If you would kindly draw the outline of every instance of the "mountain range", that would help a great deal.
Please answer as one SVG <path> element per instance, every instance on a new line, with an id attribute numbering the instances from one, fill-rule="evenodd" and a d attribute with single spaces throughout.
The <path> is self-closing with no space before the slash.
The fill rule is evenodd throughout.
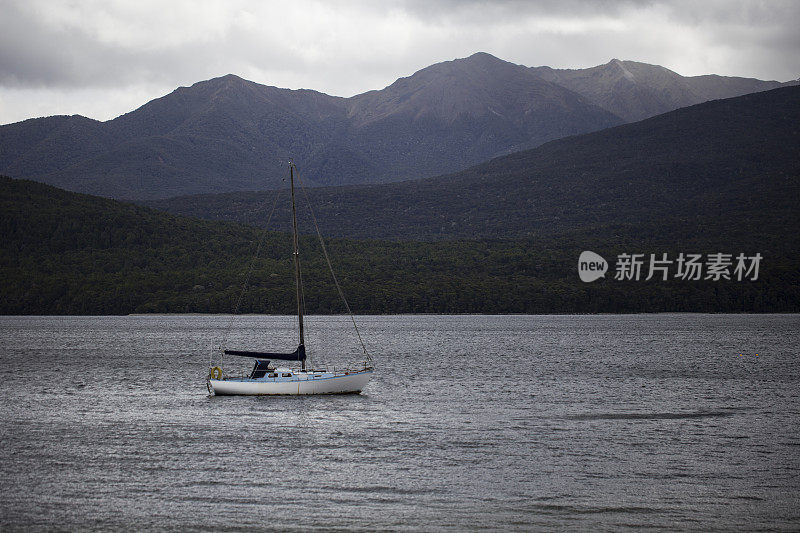
<path id="1" fill-rule="evenodd" d="M 455 174 L 383 185 L 316 188 L 306 192 L 326 235 L 339 237 L 420 240 L 510 238 L 534 238 L 582 232 L 588 241 L 593 234 L 610 232 L 640 238 L 646 235 L 675 244 L 678 235 L 686 239 L 701 238 L 706 242 L 745 244 L 800 248 L 800 159 L 796 150 L 800 143 L 800 87 L 786 87 L 734 98 L 710 101 L 601 131 L 552 141 L 536 148 L 500 157 Z M 179 214 L 264 225 L 278 191 L 188 196 L 149 202 L 149 206 Z M 286 207 L 277 209 L 271 227 L 288 231 L 289 214 Z M 309 216 L 301 205 L 300 213 Z"/>
<path id="2" fill-rule="evenodd" d="M 53 116 L 0 126 L 0 173 L 48 183 L 65 189 L 115 198 L 145 200 L 188 194 L 267 189 L 281 186 L 286 162 L 292 158 L 302 170 L 306 186 L 383 183 L 428 177 L 461 170 L 494 157 L 538 146 L 551 140 L 598 130 L 704 100 L 768 89 L 782 84 L 749 79 L 712 76 L 685 78 L 662 67 L 618 60 L 590 69 L 568 71 L 511 64 L 483 52 L 469 57 L 432 65 L 383 89 L 343 98 L 308 90 L 290 90 L 257 84 L 229 75 L 180 88 L 133 111 L 104 123 L 79 116 Z"/>
<path id="3" fill-rule="evenodd" d="M 310 231 L 316 218 L 325 236 L 359 237 L 366 240 L 327 240 L 327 247 L 352 308 L 364 313 L 550 313 L 691 311 L 696 312 L 797 312 L 800 299 L 800 161 L 796 149 L 800 140 L 800 87 L 786 87 L 682 108 L 635 123 L 548 142 L 536 148 L 506 155 L 450 175 L 389 184 L 307 188 L 297 191 L 300 222 Z M 147 202 L 157 208 L 194 216 L 187 217 L 103 198 L 69 192 L 36 182 L 0 177 L 0 277 L 0 312 L 8 314 L 110 314 L 140 312 L 230 312 L 236 304 L 249 265 L 256 265 L 241 311 L 267 313 L 290 313 L 293 292 L 290 238 L 286 233 L 263 232 L 252 226 L 193 218 L 203 216 L 263 225 L 273 204 L 279 200 L 270 229 L 289 230 L 287 190 L 199 195 Z M 610 280 L 582 283 L 576 274 L 577 258 L 588 249 L 611 261 L 620 254 L 730 254 L 762 255 L 763 260 L 758 280 Z M 328 277 L 325 255 L 315 238 L 301 235 L 307 310 L 317 313 L 340 313 L 336 289 L 320 282 Z M 259 247 L 263 251 L 256 262 L 251 255 Z M 305 197 L 315 209 L 312 218 Z"/>
<path id="4" fill-rule="evenodd" d="M 583 96 L 593 103 L 613 113 L 628 122 L 633 122 L 680 108 L 711 100 L 727 98 L 797 84 L 797 81 L 783 83 L 749 78 L 708 75 L 684 77 L 662 66 L 614 59 L 609 63 L 586 69 L 553 69 L 549 67 L 535 67 L 531 69 L 544 79 L 565 87 Z"/>

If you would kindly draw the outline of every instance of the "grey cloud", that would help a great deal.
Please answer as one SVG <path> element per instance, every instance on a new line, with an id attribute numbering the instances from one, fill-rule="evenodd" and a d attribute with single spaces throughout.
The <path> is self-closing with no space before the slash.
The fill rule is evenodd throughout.
<path id="1" fill-rule="evenodd" d="M 749 25 L 753 26 L 768 23 L 775 23 L 788 27 L 796 25 L 800 11 L 800 4 L 794 0 L 774 0 L 766 2 L 747 0 L 708 0 L 701 2 L 694 0 L 662 0 L 657 3 L 669 10 L 671 18 L 680 22 L 700 26 L 709 24 L 720 25 Z"/>
<path id="2" fill-rule="evenodd" d="M 248 28 L 235 26 L 236 9 L 264 8 L 262 3 L 225 4 L 224 17 L 231 17 L 229 30 L 205 33 L 192 27 L 192 13 L 184 16 L 190 38 L 172 42 L 168 39 L 143 46 L 104 41 L 95 34 L 100 18 L 82 26 L 80 18 L 63 25 L 41 16 L 23 0 L 0 0 L 0 86 L 17 88 L 36 87 L 54 88 L 122 87 L 144 83 L 173 87 L 232 72 L 262 83 L 288 86 L 289 82 L 343 97 L 382 86 L 432 63 L 485 51 L 504 59 L 529 66 L 547 65 L 564 68 L 585 67 L 603 63 L 614 57 L 662 64 L 683 74 L 697 73 L 697 65 L 714 65 L 703 73 L 735 74 L 784 80 L 800 76 L 797 54 L 800 44 L 796 23 L 800 15 L 800 2 L 709 1 L 687 0 L 608 0 L 604 1 L 552 0 L 531 1 L 515 0 L 402 0 L 389 5 L 365 0 L 351 0 L 340 3 L 334 11 L 347 13 L 347 17 L 331 22 L 332 26 L 303 27 L 301 23 L 289 43 L 284 35 L 273 34 L 271 24 L 285 28 L 288 21 L 266 20 Z M 620 20 L 620 30 L 605 30 L 588 25 L 579 31 L 561 32 L 524 25 L 537 20 L 587 21 L 599 18 Z M 335 35 L 351 36 L 354 25 L 380 22 L 397 13 L 399 39 L 366 30 L 363 43 L 341 45 Z M 653 24 L 669 30 L 652 39 L 634 23 L 651 20 Z M 704 46 L 715 51 L 714 62 L 693 60 L 687 54 L 704 55 Z M 685 32 L 693 43 L 679 43 L 668 31 L 673 28 Z M 110 10 L 115 24 L 126 27 L 120 11 Z M 135 16 L 155 17 L 157 8 L 138 10 Z M 83 17 L 95 17 L 94 13 L 78 2 Z M 331 29 L 327 41 L 314 31 Z M 135 20 L 136 27 L 147 26 L 148 20 Z M 271 6 L 254 13 L 270 14 Z M 687 72 L 684 65 L 694 65 L 694 72 Z"/>
<path id="3" fill-rule="evenodd" d="M 456 16 L 461 12 L 471 11 L 500 18 L 513 19 L 521 15 L 532 16 L 538 15 L 545 16 L 561 16 L 580 17 L 594 15 L 616 16 L 630 8 L 647 6 L 653 4 L 654 0 L 599 0 L 595 1 L 575 0 L 502 0 L 493 1 L 479 0 L 406 0 L 398 4 L 407 11 L 423 18 L 433 17 L 438 18 L 445 18 Z"/>
<path id="4" fill-rule="evenodd" d="M 181 80 L 195 81 L 227 73 L 254 63 L 266 63 L 278 69 L 302 66 L 301 59 L 284 48 L 265 47 L 263 41 L 254 39 L 253 35 L 245 32 L 233 32 L 216 40 L 192 42 L 178 46 L 166 46 L 143 50 L 102 42 L 83 28 L 47 25 L 19 4 L 7 0 L 0 3 L 4 29 L 0 34 L 0 86 L 13 87 L 57 87 L 74 88 L 88 86 L 123 86 L 127 84 L 155 81 L 177 82 Z"/>
<path id="5" fill-rule="evenodd" d="M 35 87 L 61 86 L 76 87 L 88 84 L 101 86 L 121 84 L 145 73 L 135 64 L 145 63 L 153 58 L 146 53 L 133 53 L 124 49 L 108 47 L 79 29 L 68 27 L 50 27 L 44 24 L 31 13 L 9 2 L 4 2 L 1 6 L 6 27 L 0 34 L 0 84 L 12 87 L 28 86 Z"/>

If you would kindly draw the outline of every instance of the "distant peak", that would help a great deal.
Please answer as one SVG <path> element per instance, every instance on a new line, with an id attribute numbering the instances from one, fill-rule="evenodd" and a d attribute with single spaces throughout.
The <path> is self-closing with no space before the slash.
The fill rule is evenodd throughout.
<path id="1" fill-rule="evenodd" d="M 485 52 L 477 52 L 466 58 L 469 59 L 487 59 L 500 60 L 497 57 Z"/>
<path id="2" fill-rule="evenodd" d="M 497 69 L 523 68 L 528 69 L 485 52 L 478 52 L 464 58 L 459 58 L 441 63 L 437 65 L 459 66 L 463 68 L 465 67 L 470 70 L 479 70 L 483 71 Z"/>
<path id="3" fill-rule="evenodd" d="M 486 64 L 493 63 L 497 64 L 502 63 L 509 63 L 497 57 L 485 52 L 477 52 L 466 58 L 460 59 L 455 60 L 458 61 L 462 61 L 470 63 L 477 63 Z"/>
<path id="4" fill-rule="evenodd" d="M 614 58 L 606 64 L 606 66 L 620 70 L 624 78 L 625 78 L 631 81 L 635 81 L 635 76 L 627 69 L 622 61 L 616 58 Z"/>
<path id="5" fill-rule="evenodd" d="M 232 81 L 243 82 L 248 81 L 236 75 L 230 73 L 223 76 L 214 79 L 224 81 Z"/>
<path id="6" fill-rule="evenodd" d="M 198 82 L 193 85 L 197 85 L 210 84 L 214 85 L 229 84 L 241 84 L 248 83 L 248 81 L 236 75 L 232 74 L 228 74 L 221 76 Z"/>
<path id="7" fill-rule="evenodd" d="M 421 74 L 425 74 L 447 72 L 474 72 L 485 71 L 505 66 L 513 66 L 513 64 L 505 61 L 485 52 L 477 52 L 468 57 L 445 61 L 431 65 L 420 70 L 410 77 L 413 78 Z M 401 78 L 398 81 L 409 79 L 410 78 Z"/>
<path id="8" fill-rule="evenodd" d="M 258 85 L 258 84 L 244 79 L 234 74 L 228 74 L 197 82 L 191 85 L 190 89 L 195 90 L 209 90 L 217 92 L 231 92 L 229 91 L 239 92 Z"/>

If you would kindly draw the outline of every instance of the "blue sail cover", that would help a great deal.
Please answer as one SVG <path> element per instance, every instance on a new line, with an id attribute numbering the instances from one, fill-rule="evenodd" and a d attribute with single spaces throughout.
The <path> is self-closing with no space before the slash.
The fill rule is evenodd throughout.
<path id="1" fill-rule="evenodd" d="M 304 345 L 301 344 L 293 353 L 279 353 L 252 351 L 230 350 L 225 350 L 224 353 L 228 355 L 250 357 L 258 359 L 273 359 L 297 361 L 304 361 L 306 358 L 306 353 Z"/>
<path id="2" fill-rule="evenodd" d="M 274 368 L 270 367 L 270 361 L 257 359 L 255 361 L 254 367 L 251 373 L 250 378 L 262 378 L 270 371 L 274 371 Z"/>

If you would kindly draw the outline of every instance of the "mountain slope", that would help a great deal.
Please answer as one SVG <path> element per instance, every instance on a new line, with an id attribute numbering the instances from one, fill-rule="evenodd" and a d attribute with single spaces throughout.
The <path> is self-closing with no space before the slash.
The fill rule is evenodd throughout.
<path id="1" fill-rule="evenodd" d="M 380 182 L 421 177 L 462 169 L 490 157 L 566 135 L 598 129 L 620 123 L 620 119 L 562 87 L 542 80 L 525 68 L 478 53 L 470 58 L 434 65 L 381 90 L 345 99 L 307 90 L 290 90 L 264 86 L 230 75 L 184 87 L 104 124 L 81 117 L 50 117 L 0 127 L 0 172 L 30 178 L 78 191 L 118 198 L 159 198 L 194 192 L 211 192 L 265 188 L 281 183 L 284 163 L 292 158 L 304 168 L 309 185 Z"/>
<path id="2" fill-rule="evenodd" d="M 798 83 L 796 82 L 784 83 L 745 78 L 712 75 L 685 77 L 661 66 L 631 61 L 613 59 L 609 63 L 586 69 L 553 69 L 549 67 L 535 67 L 530 70 L 544 79 L 563 86 L 585 97 L 590 101 L 612 112 L 630 122 L 641 120 L 679 108 L 715 99 L 728 98 Z"/>
<path id="3" fill-rule="evenodd" d="M 94 137 L 75 137 L 83 157 L 64 161 L 55 168 L 35 168 L 47 158 L 36 157 L 27 168 L 18 162 L 13 169 L 17 175 L 26 175 L 71 189 L 111 197 L 157 197 L 197 189 L 211 191 L 263 187 L 265 172 L 280 167 L 301 144 L 306 152 L 322 149 L 343 121 L 344 115 L 339 99 L 311 91 L 292 91 L 263 86 L 230 75 L 175 91 L 132 112 L 105 123 L 96 123 L 99 131 L 114 141 L 99 146 Z"/>
<path id="4" fill-rule="evenodd" d="M 658 236 L 661 226 L 678 228 L 686 236 L 704 236 L 722 245 L 727 241 L 758 244 L 760 238 L 796 248 L 800 231 L 800 158 L 796 155 L 800 139 L 800 87 L 788 87 L 734 98 L 703 103 L 638 122 L 588 134 L 554 141 L 534 149 L 498 158 L 463 172 L 441 177 L 378 186 L 314 189 L 307 191 L 328 235 L 364 238 L 422 239 L 541 237 L 617 226 L 633 235 L 639 231 Z M 183 197 L 151 203 L 153 207 L 187 215 L 262 224 L 275 192 Z M 278 213 L 273 220 L 286 221 L 289 215 Z"/>
<path id="5" fill-rule="evenodd" d="M 426 68 L 407 78 L 402 78 L 381 91 L 373 91 L 350 98 L 347 113 L 355 125 L 349 141 L 360 153 L 369 153 L 373 159 L 382 159 L 394 171 L 373 181 L 387 181 L 413 177 L 422 177 L 463 168 L 499 155 L 539 145 L 547 141 L 573 134 L 596 130 L 621 123 L 618 118 L 564 87 L 543 80 L 525 67 L 509 63 L 485 53 L 478 53 L 468 58 L 441 63 Z M 381 139 L 381 152 L 373 150 L 375 139 Z"/>
<path id="6" fill-rule="evenodd" d="M 518 66 L 482 52 L 466 58 L 432 65 L 385 88 L 344 99 L 309 90 L 291 90 L 261 85 L 228 75 L 178 89 L 112 121 L 100 122 L 77 116 L 34 119 L 0 127 L 0 173 L 29 178 L 73 190 L 117 198 L 154 199 L 177 195 L 271 188 L 280 185 L 287 160 L 293 159 L 302 169 L 309 186 L 378 183 L 423 178 L 461 170 L 490 158 L 539 145 L 549 140 L 601 129 L 706 100 L 772 87 L 778 82 L 707 76 L 686 79 L 662 67 L 618 60 L 597 67 L 574 71 Z"/>

